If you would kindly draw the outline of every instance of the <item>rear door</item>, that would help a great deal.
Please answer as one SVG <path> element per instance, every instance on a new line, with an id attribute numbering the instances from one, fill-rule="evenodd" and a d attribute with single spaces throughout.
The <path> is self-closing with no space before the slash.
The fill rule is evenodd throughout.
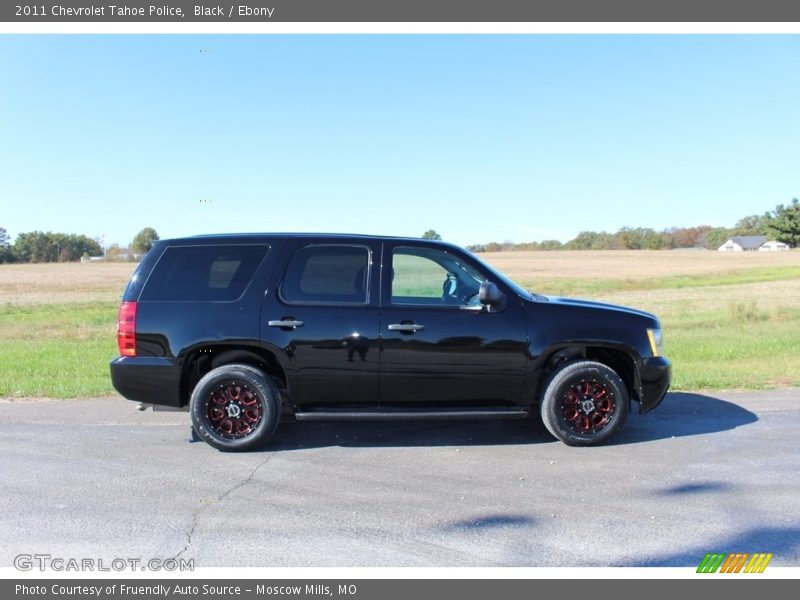
<path id="1" fill-rule="evenodd" d="M 376 275 L 380 261 L 380 244 L 359 238 L 327 241 L 310 238 L 290 238 L 284 248 L 283 268 L 274 285 L 266 294 L 261 311 L 261 340 L 283 357 L 291 401 L 297 405 L 323 405 L 336 403 L 344 406 L 378 402 L 379 388 L 379 279 Z"/>

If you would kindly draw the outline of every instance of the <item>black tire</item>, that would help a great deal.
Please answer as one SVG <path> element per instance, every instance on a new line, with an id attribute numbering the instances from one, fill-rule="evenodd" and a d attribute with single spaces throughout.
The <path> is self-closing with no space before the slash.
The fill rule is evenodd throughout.
<path id="1" fill-rule="evenodd" d="M 615 371 L 604 364 L 592 361 L 577 361 L 564 365 L 550 377 L 544 388 L 540 403 L 541 419 L 548 431 L 569 446 L 588 446 L 603 443 L 623 427 L 629 411 L 629 396 L 623 381 Z"/>
<path id="2" fill-rule="evenodd" d="M 267 442 L 277 428 L 280 412 L 280 394 L 274 382 L 262 372 L 248 365 L 230 364 L 215 368 L 200 379 L 193 391 L 190 402 L 190 414 L 193 427 L 199 437 L 213 447 L 223 451 L 249 451 L 259 448 Z"/>

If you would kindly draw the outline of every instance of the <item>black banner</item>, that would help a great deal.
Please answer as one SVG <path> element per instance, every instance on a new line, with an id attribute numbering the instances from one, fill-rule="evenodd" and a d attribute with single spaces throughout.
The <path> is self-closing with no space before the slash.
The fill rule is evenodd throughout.
<path id="1" fill-rule="evenodd" d="M 91 0 L 41 0 L 37 2 L 1 4 L 0 21 L 35 22 L 761 22 L 800 21 L 800 2 L 789 0 L 680 0 L 540 0 L 533 1 L 507 0 L 480 1 L 476 0 L 404 0 L 393 2 L 378 2 L 370 0 L 248 0 L 239 2 L 203 3 L 174 0 L 144 2 L 135 0 L 114 0 L 110 2 Z"/>
<path id="2" fill-rule="evenodd" d="M 553 580 L 397 580 L 366 579 L 316 580 L 187 580 L 183 579 L 131 580 L 5 580 L 0 583 L 0 597 L 17 600 L 179 600 L 183 599 L 244 600 L 286 599 L 297 600 L 392 600 L 457 598 L 461 600 L 484 600 L 488 598 L 501 598 L 505 600 L 529 600 L 536 597 L 592 598 L 623 593 L 646 595 L 649 599 L 670 598 L 694 593 L 735 598 L 760 594 L 777 594 L 794 582 L 775 580 L 747 580 L 698 576 L 698 579 L 648 580 L 644 579 L 615 581 L 591 579 Z"/>

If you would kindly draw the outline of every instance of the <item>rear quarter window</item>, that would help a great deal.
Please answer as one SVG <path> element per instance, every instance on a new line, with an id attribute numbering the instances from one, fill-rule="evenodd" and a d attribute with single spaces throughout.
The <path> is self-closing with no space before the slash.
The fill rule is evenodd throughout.
<path id="1" fill-rule="evenodd" d="M 240 298 L 251 281 L 256 270 L 269 250 L 267 245 L 208 245 L 204 246 L 173 246 L 166 249 L 148 279 L 140 298 L 143 301 L 234 301 Z"/>
<path id="2" fill-rule="evenodd" d="M 136 268 L 129 281 L 123 294 L 122 301 L 136 301 L 139 297 L 141 293 L 148 276 L 157 262 L 165 248 L 164 242 L 157 242 L 154 246 L 144 257 Z"/>

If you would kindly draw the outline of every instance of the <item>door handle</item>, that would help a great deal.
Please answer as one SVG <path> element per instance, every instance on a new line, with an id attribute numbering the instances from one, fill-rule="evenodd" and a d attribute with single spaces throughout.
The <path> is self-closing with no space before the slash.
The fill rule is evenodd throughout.
<path id="1" fill-rule="evenodd" d="M 424 329 L 424 326 L 422 325 L 410 323 L 402 323 L 398 324 L 391 324 L 387 326 L 390 331 L 398 331 L 404 333 L 413 333 Z"/>
<path id="2" fill-rule="evenodd" d="M 272 327 L 289 328 L 294 328 L 301 327 L 304 325 L 304 321 L 286 319 L 284 320 L 272 320 L 268 321 L 268 326 Z"/>

